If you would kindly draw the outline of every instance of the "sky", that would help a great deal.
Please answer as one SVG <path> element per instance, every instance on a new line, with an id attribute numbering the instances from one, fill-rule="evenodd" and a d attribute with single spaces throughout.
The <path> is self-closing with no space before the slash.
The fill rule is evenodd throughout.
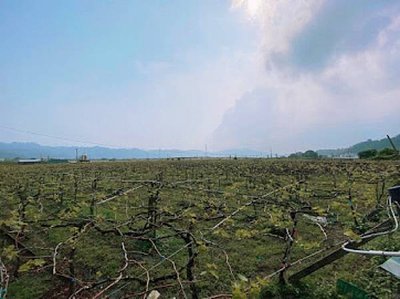
<path id="1" fill-rule="evenodd" d="M 386 134 L 396 135 L 400 133 L 400 2 L 396 0 L 243 0 L 101 1 L 87 0 L 52 1 L 2 0 L 0 4 L 0 142 L 26 141 L 50 145 L 73 145 L 80 141 L 120 147 L 134 147 L 146 149 L 204 149 L 206 145 L 209 151 L 245 148 L 283 153 L 312 149 L 345 147 L 370 138 L 384 138 Z"/>

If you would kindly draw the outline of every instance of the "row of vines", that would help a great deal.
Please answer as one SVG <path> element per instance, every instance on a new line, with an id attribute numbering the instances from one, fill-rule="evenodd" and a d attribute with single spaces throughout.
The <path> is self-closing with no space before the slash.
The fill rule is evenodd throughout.
<path id="1" fill-rule="evenodd" d="M 2 276 L 0 297 L 19 298 L 146 298 L 156 290 L 165 298 L 265 298 L 280 297 L 285 291 L 297 297 L 317 296 L 318 289 L 323 290 L 318 296 L 332 297 L 334 293 L 334 279 L 342 276 L 349 277 L 349 264 L 337 263 L 304 279 L 314 287 L 297 286 L 291 290 L 290 276 L 349 240 L 357 241 L 360 235 L 387 219 L 385 205 L 388 187 L 400 183 L 400 164 L 396 162 L 324 161 L 307 161 L 268 159 L 211 159 L 206 160 L 167 160 L 46 165 L 28 165 L 0 164 L 0 265 Z M 350 257 L 346 260 L 359 264 L 351 266 L 364 275 L 359 277 L 353 273 L 364 287 L 371 283 L 366 277 L 375 261 Z M 396 294 L 396 288 L 377 288 L 372 284 L 368 288 L 378 296 Z M 386 242 L 383 246 L 396 246 L 396 242 L 386 239 L 375 244 Z M 391 281 L 388 275 L 381 272 L 379 278 Z"/>

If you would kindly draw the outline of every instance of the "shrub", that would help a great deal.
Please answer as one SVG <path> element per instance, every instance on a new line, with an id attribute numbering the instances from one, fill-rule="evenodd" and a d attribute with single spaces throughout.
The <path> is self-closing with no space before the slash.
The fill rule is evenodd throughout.
<path id="1" fill-rule="evenodd" d="M 368 159 L 376 157 L 378 152 L 377 151 L 376 149 L 371 149 L 363 151 L 362 151 L 358 153 L 359 158 L 362 159 Z"/>

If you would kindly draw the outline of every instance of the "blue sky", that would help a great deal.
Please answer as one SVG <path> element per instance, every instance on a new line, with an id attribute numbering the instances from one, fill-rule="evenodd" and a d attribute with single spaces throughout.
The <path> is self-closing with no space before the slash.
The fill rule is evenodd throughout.
<path id="1" fill-rule="evenodd" d="M 310 148 L 340 147 L 368 138 L 381 138 L 388 134 L 400 134 L 400 121 L 397 115 L 400 108 L 400 78 L 397 66 L 400 61 L 400 5 L 398 1 L 346 0 L 328 1 L 318 0 L 296 1 L 282 0 L 186 1 L 18 1 L 0 1 L 0 141 L 33 141 L 49 145 L 74 143 L 4 129 L 3 126 L 80 140 L 86 140 L 123 147 L 201 149 L 207 144 L 210 150 L 233 148 L 250 148 L 269 151 L 288 152 Z"/>

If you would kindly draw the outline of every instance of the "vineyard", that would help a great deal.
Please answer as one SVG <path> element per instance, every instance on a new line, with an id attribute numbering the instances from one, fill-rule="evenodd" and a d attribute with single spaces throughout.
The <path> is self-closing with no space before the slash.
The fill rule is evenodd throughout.
<path id="1" fill-rule="evenodd" d="M 387 210 L 387 188 L 400 184 L 400 163 L 393 161 L 288 160 L 284 159 L 215 159 L 199 160 L 174 159 L 168 160 L 27 165 L 0 163 L 0 265 L 2 276 L 0 298 L 146 298 L 156 289 L 165 298 L 341 298 L 336 293 L 336 281 L 341 278 L 351 282 L 377 298 L 395 298 L 399 295 L 400 283 L 378 267 L 386 259 L 382 257 L 368 257 L 340 252 L 341 246 L 348 241 L 354 247 L 388 250 L 400 250 L 399 233 L 363 241 L 361 237 L 369 231 L 392 227 Z M 329 262 L 324 262 L 324 256 L 334 256 Z"/>

